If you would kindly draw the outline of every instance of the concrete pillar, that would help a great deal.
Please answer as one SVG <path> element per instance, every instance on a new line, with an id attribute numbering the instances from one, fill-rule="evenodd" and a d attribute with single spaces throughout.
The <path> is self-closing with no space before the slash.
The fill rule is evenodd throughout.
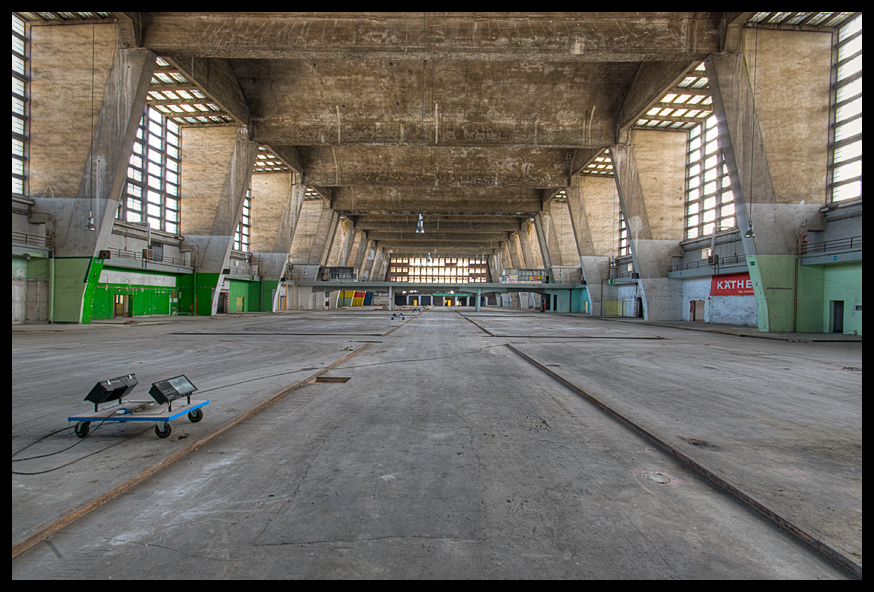
<path id="1" fill-rule="evenodd" d="M 544 208 L 544 215 L 548 216 L 549 222 L 545 228 L 549 230 L 547 237 L 552 266 L 577 266 L 578 252 L 566 201 L 559 201 L 551 200 Z"/>
<path id="2" fill-rule="evenodd" d="M 118 25 L 35 26 L 31 30 L 31 87 L 28 173 L 30 194 L 41 211 L 52 214 L 54 222 L 54 322 L 90 323 L 92 302 L 103 263 L 97 256 L 107 245 L 121 193 L 125 185 L 127 169 L 137 129 L 143 114 L 150 80 L 155 66 L 155 55 L 146 49 L 118 49 Z M 89 217 L 93 217 L 96 230 L 85 230 Z"/>
<path id="3" fill-rule="evenodd" d="M 353 244 L 357 234 L 352 221 L 348 219 L 344 219 L 339 221 L 335 240 L 336 258 L 332 258 L 329 265 L 343 267 L 347 266 Z"/>
<path id="4" fill-rule="evenodd" d="M 216 313 L 220 287 L 224 278 L 223 270 L 228 266 L 234 235 L 242 214 L 242 209 L 257 153 L 257 144 L 248 140 L 248 131 L 244 128 L 232 126 L 197 127 L 187 126 L 182 128 L 182 167 L 184 171 L 181 230 L 187 244 L 191 245 L 196 254 L 195 297 L 195 314 L 208 315 Z"/>
<path id="5" fill-rule="evenodd" d="M 260 259 L 259 273 L 262 279 L 262 310 L 276 311 L 278 306 L 278 286 L 287 263 L 289 252 L 301 210 L 305 187 L 295 182 L 296 172 L 252 175 L 251 184 L 251 225 L 250 251 Z"/>
<path id="6" fill-rule="evenodd" d="M 349 257 L 346 263 L 347 266 L 352 267 L 357 270 L 359 278 L 361 266 L 366 255 L 367 241 L 367 237 L 365 232 L 359 229 L 354 229 L 354 239 Z"/>
<path id="7" fill-rule="evenodd" d="M 608 177 L 575 176 L 567 192 L 567 206 L 578 250 L 583 279 L 587 287 L 586 293 L 589 300 L 589 311 L 593 314 L 602 314 L 602 282 L 609 279 L 609 257 L 617 255 L 616 235 L 619 224 L 619 201 L 615 181 Z"/>
<path id="8" fill-rule="evenodd" d="M 502 269 L 501 258 L 499 249 L 493 249 L 492 253 L 488 257 L 488 262 L 491 282 L 496 283 L 500 282 Z"/>
<path id="9" fill-rule="evenodd" d="M 310 264 L 323 266 L 327 265 L 328 257 L 330 253 L 339 221 L 339 214 L 330 208 L 326 200 L 319 200 L 322 205 L 318 227 L 314 236 L 307 262 Z"/>
<path id="10" fill-rule="evenodd" d="M 649 320 L 683 320 L 682 301 L 682 281 L 668 278 L 672 256 L 681 254 L 680 242 L 684 239 L 684 210 L 686 134 L 679 132 L 634 130 L 630 132 L 630 143 L 611 146 L 610 150 L 621 207 L 628 225 L 634 268 L 638 274 L 644 309 L 644 317 Z"/>
<path id="11" fill-rule="evenodd" d="M 371 281 L 382 281 L 381 273 L 385 254 L 383 247 L 377 246 L 370 270 L 370 275 L 368 279 Z"/>
<path id="12" fill-rule="evenodd" d="M 743 31 L 743 52 L 712 56 L 705 62 L 719 129 L 719 140 L 734 190 L 735 210 L 758 309 L 758 328 L 763 331 L 791 332 L 795 330 L 796 279 L 795 272 L 798 243 L 809 228 L 822 226 L 821 208 L 826 201 L 831 44 L 831 32 L 795 32 L 752 29 Z M 755 236 L 744 237 L 751 222 Z"/>
<path id="13" fill-rule="evenodd" d="M 513 232 L 509 234 L 508 246 L 512 267 L 517 268 L 526 268 L 526 262 L 521 253 L 520 232 Z"/>
<path id="14" fill-rule="evenodd" d="M 367 243 L 365 259 L 364 259 L 361 273 L 359 275 L 364 282 L 369 279 L 371 275 L 373 264 L 376 254 L 377 247 L 375 241 L 368 239 Z"/>
<path id="15" fill-rule="evenodd" d="M 541 211 L 534 216 L 534 226 L 542 262 L 542 267 L 549 270 L 553 265 L 560 264 L 560 253 L 557 252 L 557 245 L 549 243 L 554 243 L 554 231 L 551 217 L 547 212 Z M 558 262 L 553 258 L 557 256 Z"/>
<path id="16" fill-rule="evenodd" d="M 389 268 L 390 267 L 391 251 L 385 251 L 380 269 L 378 274 L 374 278 L 375 281 L 387 281 L 387 277 Z"/>
<path id="17" fill-rule="evenodd" d="M 370 267 L 372 263 L 374 251 L 374 241 L 367 238 L 366 233 L 362 232 L 362 236 L 360 242 L 358 257 L 356 260 L 356 267 L 358 270 L 358 276 L 360 281 L 366 280 L 369 276 Z"/>
<path id="18" fill-rule="evenodd" d="M 298 220 L 289 253 L 289 261 L 297 266 L 309 269 L 308 262 L 314 239 L 319 226 L 323 209 L 321 200 L 303 199 Z M 311 280 L 312 274 L 306 278 Z"/>
<path id="19" fill-rule="evenodd" d="M 510 240 L 512 236 L 508 234 L 508 241 L 502 241 L 500 246 L 501 248 L 501 257 L 502 269 L 513 267 L 518 267 L 517 261 L 514 261 L 513 256 L 511 250 L 511 244 Z"/>

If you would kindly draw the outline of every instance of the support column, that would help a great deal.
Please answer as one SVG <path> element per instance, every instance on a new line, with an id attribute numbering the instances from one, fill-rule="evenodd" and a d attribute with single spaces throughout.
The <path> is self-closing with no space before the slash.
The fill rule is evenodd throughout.
<path id="1" fill-rule="evenodd" d="M 369 278 L 375 252 L 375 244 L 374 240 L 366 239 L 366 234 L 361 243 L 364 244 L 364 251 L 363 255 L 359 251 L 359 257 L 361 257 L 361 262 L 358 267 L 359 271 L 359 277 L 360 281 L 365 281 Z"/>
<path id="2" fill-rule="evenodd" d="M 331 209 L 325 200 L 320 200 L 322 207 L 318 226 L 315 234 L 307 261 L 307 264 L 323 266 L 327 265 L 327 261 L 331 250 L 339 221 L 339 214 L 335 211 Z"/>
<path id="3" fill-rule="evenodd" d="M 292 241 L 300 214 L 305 190 L 305 186 L 295 182 L 298 172 L 253 175 L 251 183 L 252 190 L 251 211 L 251 235 L 250 249 L 260 260 L 259 273 L 261 277 L 262 302 L 261 311 L 274 311 L 278 309 L 278 287 L 285 270 Z"/>
<path id="4" fill-rule="evenodd" d="M 712 56 L 705 62 L 719 129 L 719 143 L 732 183 L 737 219 L 758 309 L 758 328 L 763 331 L 791 332 L 796 330 L 796 262 L 799 242 L 808 229 L 823 226 L 821 208 L 826 201 L 826 177 L 828 169 L 828 130 L 831 45 L 831 33 L 754 30 L 743 31 L 743 52 Z M 752 236 L 745 236 L 751 224 Z"/>
<path id="5" fill-rule="evenodd" d="M 244 128 L 229 126 L 201 127 L 182 127 L 182 166 L 185 171 L 182 224 L 182 233 L 186 243 L 192 246 L 196 256 L 193 299 L 189 305 L 197 315 L 215 315 L 217 308 L 220 289 L 224 279 L 224 271 L 228 266 L 235 232 L 241 218 L 243 204 L 257 153 L 257 144 L 248 140 L 248 131 Z"/>
<path id="6" fill-rule="evenodd" d="M 501 281 L 502 266 L 501 261 L 500 249 L 493 249 L 493 252 L 488 257 L 488 264 L 492 283 L 497 283 Z"/>
<path id="7" fill-rule="evenodd" d="M 147 49 L 118 49 L 118 28 L 117 24 L 89 25 L 32 26 L 30 126 L 29 159 L 29 192 L 40 210 L 53 215 L 55 271 L 52 288 L 55 302 L 53 321 L 89 324 L 92 317 L 92 302 L 103 264 L 98 252 L 106 248 L 111 232 L 138 126 L 143 115 L 150 79 L 155 66 L 155 55 Z M 85 230 L 89 218 L 93 218 L 95 230 Z"/>
<path id="8" fill-rule="evenodd" d="M 380 275 L 385 254 L 382 246 L 377 246 L 375 254 L 371 266 L 369 280 L 372 281 L 382 281 Z"/>
<path id="9" fill-rule="evenodd" d="M 609 265 L 610 257 L 616 254 L 615 236 L 619 225 L 619 201 L 614 180 L 609 178 L 584 176 L 574 176 L 567 192 L 567 205 L 578 250 L 583 279 L 586 285 L 586 291 L 589 302 L 589 313 L 594 314 L 603 314 L 602 297 L 602 282 L 609 280 Z"/>
<path id="10" fill-rule="evenodd" d="M 340 246 L 338 259 L 336 265 L 342 267 L 348 266 L 348 263 L 355 239 L 356 239 L 357 233 L 351 220 L 346 219 L 341 221 L 339 228 L 343 231 L 343 240 Z"/>
<path id="11" fill-rule="evenodd" d="M 526 268 L 526 262 L 522 257 L 520 251 L 521 249 L 519 232 L 513 232 L 509 234 L 508 246 L 511 264 L 515 268 Z"/>
<path id="12" fill-rule="evenodd" d="M 508 241 L 502 241 L 500 245 L 501 253 L 501 266 L 502 271 L 507 268 L 514 267 L 514 266 L 518 267 L 518 265 L 514 262 L 510 247 L 510 242 L 512 235 L 508 234 Z"/>
<path id="13" fill-rule="evenodd" d="M 686 134 L 679 132 L 634 130 L 629 133 L 630 143 L 611 146 L 610 150 L 621 207 L 628 225 L 634 269 L 639 275 L 639 284 L 643 300 L 644 316 L 647 320 L 682 320 L 682 281 L 668 278 L 672 255 L 681 253 L 680 246 L 684 230 L 684 206 Z"/>
<path id="14" fill-rule="evenodd" d="M 547 269 L 551 269 L 554 264 L 560 264 L 560 254 L 556 252 L 555 245 L 550 245 L 554 240 L 554 232 L 551 217 L 548 213 L 542 211 L 534 216 L 534 227 L 536 231 L 536 235 L 543 264 L 543 268 Z M 558 255 L 559 263 L 554 263 L 553 255 Z"/>

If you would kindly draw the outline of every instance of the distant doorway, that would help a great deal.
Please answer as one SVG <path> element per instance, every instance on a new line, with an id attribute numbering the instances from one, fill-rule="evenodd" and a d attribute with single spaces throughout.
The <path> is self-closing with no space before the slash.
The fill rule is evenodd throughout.
<path id="1" fill-rule="evenodd" d="M 843 333 L 844 329 L 843 327 L 844 311 L 844 301 L 835 301 L 830 301 L 830 332 Z"/>
<path id="2" fill-rule="evenodd" d="M 704 322 L 704 304 L 705 304 L 703 300 L 691 300 L 690 303 L 690 316 L 689 320 L 693 322 Z"/>
<path id="3" fill-rule="evenodd" d="M 114 295 L 113 314 L 113 318 L 124 317 L 131 317 L 131 295 L 116 294 Z"/>

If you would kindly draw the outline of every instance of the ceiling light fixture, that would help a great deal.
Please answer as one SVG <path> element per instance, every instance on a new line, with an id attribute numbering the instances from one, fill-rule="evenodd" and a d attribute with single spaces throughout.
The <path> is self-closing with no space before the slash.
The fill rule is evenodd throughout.
<path id="1" fill-rule="evenodd" d="M 422 214 L 419 214 L 416 232 L 417 234 L 421 234 L 424 233 L 423 224 L 423 218 Z"/>

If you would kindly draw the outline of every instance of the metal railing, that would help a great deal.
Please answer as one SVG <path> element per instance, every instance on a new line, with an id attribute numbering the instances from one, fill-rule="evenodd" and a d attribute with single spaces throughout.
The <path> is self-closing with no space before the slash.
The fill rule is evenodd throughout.
<path id="1" fill-rule="evenodd" d="M 692 262 L 677 264 L 671 266 L 671 271 L 679 271 L 714 267 L 707 258 L 701 260 Z M 744 264 L 746 259 L 746 254 L 734 254 L 736 255 L 724 256 L 726 257 L 720 256 L 717 267 Z"/>
<path id="2" fill-rule="evenodd" d="M 846 238 L 814 243 L 801 243 L 800 255 L 817 253 L 821 254 L 833 252 L 840 252 L 858 250 L 862 250 L 862 236 Z"/>
<path id="3" fill-rule="evenodd" d="M 141 251 L 135 251 L 112 248 L 108 249 L 113 257 L 117 257 L 120 259 L 128 259 L 136 261 L 143 261 L 144 259 Z M 190 263 L 183 258 L 163 256 L 160 260 L 154 259 L 155 260 L 148 259 L 146 260 L 168 265 L 186 267 L 191 267 Z"/>
<path id="4" fill-rule="evenodd" d="M 52 240 L 44 235 L 36 235 L 13 231 L 11 234 L 12 236 L 12 244 L 41 247 L 52 249 Z"/>

